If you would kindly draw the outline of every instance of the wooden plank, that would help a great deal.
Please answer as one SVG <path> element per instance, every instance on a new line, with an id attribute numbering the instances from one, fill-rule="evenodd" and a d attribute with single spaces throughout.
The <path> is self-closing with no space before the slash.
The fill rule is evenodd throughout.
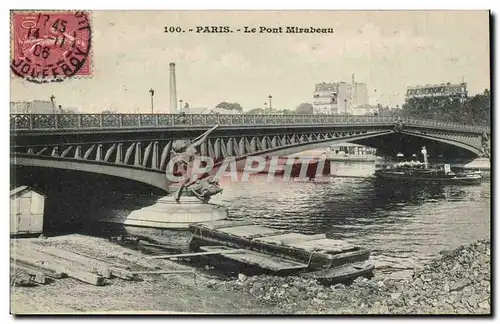
<path id="1" fill-rule="evenodd" d="M 249 235 L 245 237 L 248 239 L 256 239 L 264 237 L 275 236 L 283 235 L 286 234 L 290 233 L 290 231 L 280 230 L 272 233 L 268 233 Z"/>
<path id="2" fill-rule="evenodd" d="M 65 269 L 65 273 L 70 277 L 81 281 L 87 283 L 98 286 L 103 286 L 105 281 L 103 277 L 86 271 L 82 271 L 78 269 L 67 267 Z"/>
<path id="3" fill-rule="evenodd" d="M 105 259 L 95 256 L 93 256 L 80 252 L 73 251 L 73 253 L 89 258 L 94 259 L 101 262 L 105 263 L 113 267 L 125 269 L 128 269 L 129 267 L 127 265 L 110 260 Z"/>
<path id="4" fill-rule="evenodd" d="M 276 232 L 276 229 L 274 229 L 257 225 L 246 225 L 248 226 L 231 227 L 220 229 L 219 231 L 223 233 L 232 235 L 244 238 L 247 238 L 256 235 L 271 235 Z"/>
<path id="5" fill-rule="evenodd" d="M 52 263 L 34 258 L 29 257 L 16 253 L 16 255 L 10 257 L 16 262 L 20 262 L 39 269 L 49 272 L 56 278 L 62 278 L 66 276 L 63 268 L 59 266 Z"/>
<path id="6" fill-rule="evenodd" d="M 205 252 L 197 252 L 178 254 L 169 255 L 165 255 L 149 256 L 145 258 L 150 259 L 166 259 L 179 258 L 188 257 L 199 256 L 212 255 L 219 254 L 223 252 L 228 254 L 228 250 L 222 249 L 218 249 L 213 251 Z M 233 250 L 235 249 L 230 249 Z"/>
<path id="7" fill-rule="evenodd" d="M 287 234 L 272 236 L 267 236 L 259 238 L 255 238 L 254 241 L 274 244 L 281 245 L 285 244 L 302 242 L 321 239 L 327 238 L 325 234 L 307 235 L 296 233 L 285 233 Z"/>
<path id="8" fill-rule="evenodd" d="M 307 272 L 302 274 L 303 277 L 321 279 L 335 280 L 339 281 L 349 279 L 349 278 L 354 279 L 359 276 L 363 276 L 367 275 L 372 274 L 374 268 L 374 264 L 372 260 L 368 260 L 344 265 L 324 270 L 321 270 L 313 272 Z"/>
<path id="9" fill-rule="evenodd" d="M 111 272 L 106 264 L 93 259 L 82 256 L 69 251 L 53 247 L 36 245 L 37 244 L 30 244 L 30 248 L 39 252 L 48 254 L 56 257 L 61 259 L 69 261 L 72 266 L 79 268 L 81 267 L 90 271 L 90 272 L 94 272 L 106 278 L 111 278 Z"/>
<path id="10" fill-rule="evenodd" d="M 212 230 L 220 229 L 228 227 L 235 227 L 253 225 L 255 224 L 253 222 L 243 221 L 223 220 L 220 220 L 216 221 L 199 223 L 191 225 L 192 227 L 197 228 L 195 227 L 200 227 Z"/>
<path id="11" fill-rule="evenodd" d="M 299 269 L 304 269 L 309 266 L 306 264 L 294 261 L 282 259 L 283 258 L 276 257 L 253 251 L 240 249 L 236 251 L 234 250 L 229 250 L 220 254 L 226 258 L 249 265 L 257 266 L 261 268 L 276 271 Z M 209 251 L 214 250 L 220 248 L 219 246 L 204 246 L 199 248 L 205 251 Z"/>
<path id="12" fill-rule="evenodd" d="M 31 280 L 36 283 L 45 284 L 49 281 L 48 280 L 46 276 L 40 271 L 35 270 L 31 268 L 25 267 L 19 264 L 16 264 L 11 268 L 16 274 L 18 270 L 19 271 L 23 272 L 29 275 Z"/>
<path id="13" fill-rule="evenodd" d="M 15 258 L 20 258 L 21 261 L 35 266 L 39 266 L 42 264 L 46 268 L 65 273 L 70 277 L 91 284 L 95 285 L 100 286 L 104 284 L 104 279 L 102 276 L 96 275 L 86 271 L 79 270 L 73 266 L 69 266 L 63 262 L 65 260 L 58 260 L 53 256 L 46 254 L 41 253 L 35 250 L 23 250 L 16 247 L 16 253 Z"/>
<path id="14" fill-rule="evenodd" d="M 110 267 L 112 268 L 109 268 L 112 277 L 115 277 L 126 280 L 133 280 L 136 278 L 134 274 L 130 271 L 115 267 Z"/>
<path id="15" fill-rule="evenodd" d="M 30 275 L 26 273 L 18 273 L 15 275 L 11 276 L 11 286 L 17 286 L 28 287 L 37 286 Z"/>
<path id="16" fill-rule="evenodd" d="M 341 240 L 325 239 L 318 239 L 320 240 L 315 240 L 291 243 L 285 245 L 289 246 L 303 249 L 307 251 L 324 251 L 327 253 L 338 253 L 345 252 L 356 249 L 356 246 L 353 245 Z"/>
<path id="17" fill-rule="evenodd" d="M 174 274 L 195 274 L 195 272 L 191 270 L 158 270 L 156 271 L 133 271 L 132 274 Z"/>
<path id="18" fill-rule="evenodd" d="M 43 264 L 33 265 L 26 263 L 11 257 L 11 260 L 15 266 L 21 266 L 24 268 L 32 269 L 32 270 L 41 272 L 42 273 L 46 276 L 51 277 L 49 278 L 60 279 L 68 276 L 65 273 L 45 268 Z"/>

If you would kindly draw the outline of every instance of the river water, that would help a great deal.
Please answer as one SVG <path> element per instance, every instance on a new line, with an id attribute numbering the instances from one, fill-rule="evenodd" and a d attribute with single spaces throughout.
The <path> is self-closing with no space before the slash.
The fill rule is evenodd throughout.
<path id="1" fill-rule="evenodd" d="M 381 183 L 370 177 L 374 171 L 374 164 L 367 163 L 332 162 L 332 175 L 327 181 L 315 182 L 295 182 L 276 180 L 268 183 L 266 175 L 251 177 L 249 182 L 221 182 L 225 192 L 213 198 L 213 202 L 228 206 L 231 219 L 253 220 L 273 228 L 291 230 L 307 234 L 326 233 L 327 237 L 347 240 L 352 243 L 370 248 L 379 274 L 384 273 L 394 276 L 407 276 L 413 267 L 418 266 L 444 249 L 450 249 L 490 236 L 490 181 L 486 178 L 481 185 L 423 185 L 415 186 Z"/>

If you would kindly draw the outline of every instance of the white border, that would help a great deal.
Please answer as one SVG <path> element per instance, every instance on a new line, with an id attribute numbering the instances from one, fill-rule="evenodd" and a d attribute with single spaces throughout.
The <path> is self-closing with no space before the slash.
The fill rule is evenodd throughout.
<path id="1" fill-rule="evenodd" d="M 190 1 L 186 0 L 170 1 L 166 4 L 161 1 L 154 1 L 146 0 L 130 2 L 126 4 L 122 1 L 104 3 L 102 0 L 89 0 L 77 3 L 73 2 L 70 4 L 75 7 L 68 8 L 68 1 L 35 1 L 31 0 L 21 3 L 15 3 L 16 8 L 5 8 L 0 16 L 1 21 L 0 26 L 3 26 L 2 44 L 9 44 L 9 13 L 7 9 L 90 9 L 94 10 L 103 9 L 167 9 L 171 10 L 188 9 L 195 10 L 210 9 L 249 9 L 253 10 L 262 9 L 268 10 L 275 9 L 296 10 L 300 9 L 315 10 L 328 9 L 345 10 L 360 9 L 385 10 L 451 9 L 470 10 L 491 9 L 498 14 L 498 1 L 490 1 L 478 0 L 465 2 L 461 1 L 443 1 L 429 0 L 411 1 L 389 1 L 385 0 L 369 1 L 352 0 L 348 1 L 324 1 L 312 0 L 296 2 L 286 1 L 280 2 L 268 0 L 238 1 L 222 1 L 218 0 L 204 1 Z M 7 49 L 0 52 L 2 64 L 2 100 L 5 104 L 6 111 L 1 119 L 0 129 L 5 133 L 1 138 L 3 151 L 1 159 L 2 165 L 0 169 L 3 180 L 9 177 L 8 151 L 9 141 L 8 133 L 9 125 L 8 112 L 9 86 L 10 82 L 9 71 L 9 55 Z M 5 200 L 1 205 L 4 209 L 3 217 L 5 238 L 1 251 L 2 260 L 8 260 L 9 246 L 7 230 L 9 226 L 8 218 L 9 212 L 8 188 L 6 180 L 1 188 L 0 197 Z M 2 316 L 11 321 L 13 317 L 8 315 L 9 311 L 9 283 L 8 279 L 9 266 L 7 261 L 2 268 L 1 282 L 2 286 L 0 290 L 3 294 L 2 303 Z M 281 320 L 287 320 L 287 318 L 271 318 L 267 319 L 257 319 L 263 322 Z M 494 103 L 498 100 L 495 87 L 492 91 L 495 95 Z M 498 312 L 498 296 L 497 294 L 495 307 Z M 418 319 L 405 318 L 404 321 L 413 321 Z M 496 152 L 500 144 L 496 143 L 494 150 Z M 312 318 L 301 318 L 300 321 L 307 321 Z M 495 124 L 499 117 L 500 113 L 496 113 Z M 498 254 L 494 248 L 495 256 L 498 262 Z M 494 41 L 498 41 L 498 33 L 496 33 Z M 498 51 L 494 59 L 498 63 Z M 494 71 L 497 83 L 498 79 L 497 71 Z M 428 321 L 437 321 L 437 319 L 424 319 Z M 496 24 L 499 24 L 498 17 L 496 17 Z M 441 319 L 444 320 L 454 320 L 453 318 Z M 498 160 L 493 167 L 497 168 Z M 222 320 L 218 318 L 212 320 L 217 321 Z M 118 318 L 121 322 L 126 319 Z M 497 275 L 495 282 L 499 280 Z M 2 5 L 8 3 L 4 1 Z"/>

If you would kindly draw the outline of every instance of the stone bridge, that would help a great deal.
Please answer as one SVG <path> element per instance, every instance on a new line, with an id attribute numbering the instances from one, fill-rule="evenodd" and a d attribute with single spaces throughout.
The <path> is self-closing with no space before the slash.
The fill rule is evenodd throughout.
<path id="1" fill-rule="evenodd" d="M 396 132 L 394 117 L 382 116 L 298 115 L 270 115 L 160 114 L 48 114 L 42 115 L 19 114 L 10 116 L 11 140 L 11 165 L 30 169 L 32 174 L 38 168 L 77 171 L 126 179 L 165 191 L 169 187 L 164 173 L 169 160 L 173 141 L 179 139 L 193 139 L 216 124 L 220 125 L 200 148 L 202 155 L 209 156 L 218 161 L 228 157 L 239 159 L 252 155 L 283 156 L 336 143 L 350 142 L 377 148 L 380 154 L 394 155 L 400 152 L 406 155 L 419 152 L 422 145 L 426 145 L 431 158 L 446 157 L 472 159 L 482 153 L 482 134 L 490 134 L 489 128 L 468 125 L 411 118 L 403 118 L 403 128 Z"/>

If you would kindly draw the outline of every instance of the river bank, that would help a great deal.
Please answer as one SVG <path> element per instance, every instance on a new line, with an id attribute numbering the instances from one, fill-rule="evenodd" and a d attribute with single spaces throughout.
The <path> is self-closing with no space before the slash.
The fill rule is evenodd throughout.
<path id="1" fill-rule="evenodd" d="M 284 278 L 267 276 L 246 278 L 242 276 L 233 286 L 233 290 L 248 291 L 256 298 L 275 305 L 286 313 L 305 314 L 490 314 L 490 248 L 489 241 L 480 241 L 470 245 L 461 247 L 455 250 L 442 252 L 440 256 L 419 269 L 415 269 L 412 277 L 404 280 L 359 278 L 349 286 L 339 284 L 327 287 L 318 284 L 313 280 L 307 280 L 295 277 Z"/>
<path id="2" fill-rule="evenodd" d="M 415 269 L 412 278 L 402 280 L 388 279 L 378 276 L 369 280 L 359 278 L 349 286 L 342 285 L 324 286 L 313 281 L 297 277 L 278 277 L 266 275 L 250 277 L 240 274 L 238 278 L 224 279 L 211 275 L 203 268 L 196 268 L 165 260 L 149 260 L 144 253 L 115 244 L 105 239 L 80 235 L 68 235 L 46 239 L 28 239 L 32 243 L 63 248 L 72 251 L 86 253 L 104 259 L 129 265 L 134 270 L 150 269 L 155 267 L 173 270 L 193 270 L 197 276 L 169 274 L 141 275 L 141 281 L 125 281 L 114 279 L 107 285 L 100 287 L 89 285 L 70 278 L 57 280 L 47 285 L 32 287 L 12 287 L 11 292 L 12 312 L 17 314 L 64 313 L 148 312 L 226 314 L 232 313 L 247 314 L 490 314 L 490 241 L 482 241 L 443 253 L 420 269 Z M 11 247 L 15 254 L 15 244 L 23 244 L 22 240 L 12 240 Z"/>

